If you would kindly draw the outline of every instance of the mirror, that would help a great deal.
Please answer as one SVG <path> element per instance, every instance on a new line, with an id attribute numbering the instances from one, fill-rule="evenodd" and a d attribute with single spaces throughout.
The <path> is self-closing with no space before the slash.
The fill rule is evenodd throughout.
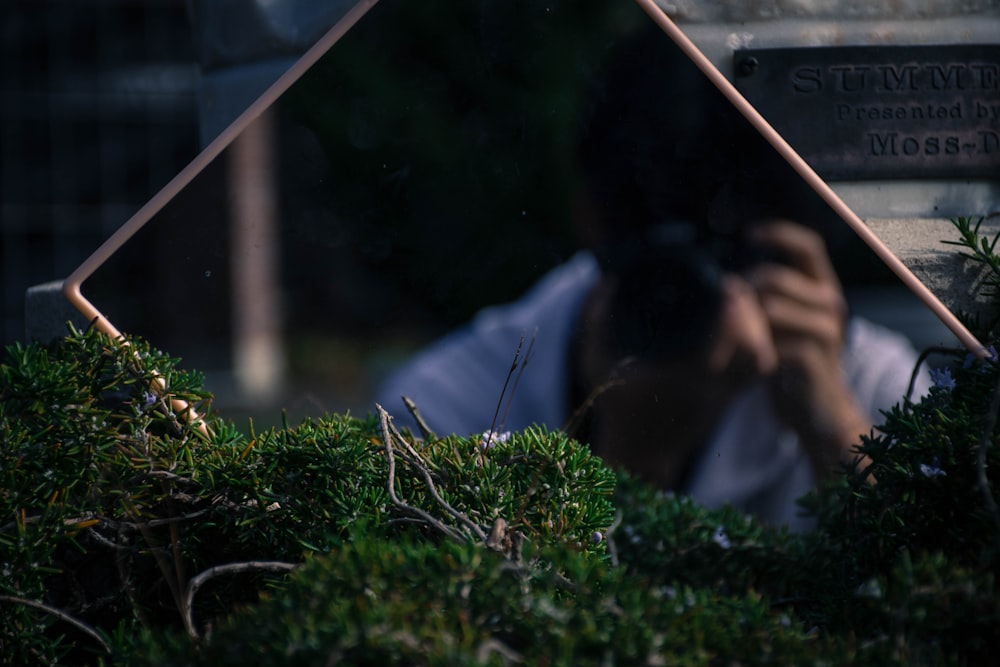
<path id="1" fill-rule="evenodd" d="M 1000 98 L 997 85 L 1000 57 L 1000 5 L 988 0 L 959 3 L 912 2 L 758 3 L 696 2 L 658 3 L 708 59 L 836 190 L 861 217 L 919 216 L 932 212 L 945 216 L 969 214 L 969 208 L 995 207 L 1000 188 L 998 180 L 997 120 L 991 112 Z"/>
<path id="2" fill-rule="evenodd" d="M 966 285 L 975 278 L 962 274 L 939 241 L 957 237 L 948 219 L 960 216 L 986 216 L 990 235 L 1000 231 L 994 219 L 1000 208 L 1000 118 L 993 110 L 1000 109 L 1000 5 L 992 0 L 957 3 L 919 2 L 739 3 L 706 1 L 658 3 L 691 42 L 834 190 L 884 245 L 953 309 L 972 310 Z"/>
<path id="3" fill-rule="evenodd" d="M 237 419 L 244 409 L 259 419 L 280 419 L 280 407 L 292 418 L 336 411 L 369 412 L 376 383 L 394 366 L 486 305 L 512 300 L 549 269 L 571 257 L 583 244 L 575 214 L 581 178 L 576 156 L 585 92 L 599 74 L 602 58 L 617 39 L 651 20 L 637 4 L 552 2 L 410 3 L 387 1 L 373 5 L 363 1 L 348 18 L 357 22 L 294 77 L 279 99 L 217 141 L 218 154 L 192 166 L 189 180 L 156 199 L 128 225 L 128 235 L 104 248 L 68 281 L 119 331 L 139 335 L 207 375 L 207 386 L 227 415 Z M 900 282 L 828 207 L 823 216 L 847 288 L 896 287 Z M 955 342 L 951 334 L 936 328 L 931 342 Z M 733 123 L 746 123 L 733 107 Z"/>

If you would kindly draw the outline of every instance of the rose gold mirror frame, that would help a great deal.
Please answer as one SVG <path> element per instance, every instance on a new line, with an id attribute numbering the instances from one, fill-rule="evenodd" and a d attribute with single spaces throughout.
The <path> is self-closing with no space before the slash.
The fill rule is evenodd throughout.
<path id="1" fill-rule="evenodd" d="M 724 75 L 694 44 L 654 0 L 635 0 L 653 20 L 681 49 L 764 138 L 791 166 L 799 175 L 874 252 L 927 307 L 952 331 L 961 343 L 973 354 L 981 358 L 989 357 L 989 352 L 939 299 L 933 294 L 840 198 L 832 189 L 742 95 Z"/>

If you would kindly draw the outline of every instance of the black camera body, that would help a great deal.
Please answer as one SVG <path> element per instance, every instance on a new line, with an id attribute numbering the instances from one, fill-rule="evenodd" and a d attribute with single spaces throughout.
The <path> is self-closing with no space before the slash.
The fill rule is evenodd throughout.
<path id="1" fill-rule="evenodd" d="M 634 235 L 598 252 L 597 256 L 605 277 L 612 281 L 613 295 L 608 324 L 612 333 L 611 343 L 618 355 L 645 359 L 674 360 L 697 353 L 709 343 L 718 324 L 723 300 L 723 279 L 726 274 L 746 275 L 753 267 L 766 263 L 787 263 L 787 259 L 773 249 L 748 240 L 744 229 L 730 234 L 713 233 L 691 221 L 672 221 L 651 226 L 642 235 Z"/>

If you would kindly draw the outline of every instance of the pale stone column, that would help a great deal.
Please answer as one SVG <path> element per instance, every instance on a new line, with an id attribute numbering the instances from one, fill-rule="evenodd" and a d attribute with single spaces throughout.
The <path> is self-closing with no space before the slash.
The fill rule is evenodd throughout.
<path id="1" fill-rule="evenodd" d="M 240 397 L 252 401 L 265 401 L 278 396 L 284 385 L 286 366 L 283 346 L 282 305 L 280 266 L 280 240 L 278 236 L 278 184 L 275 172 L 275 112 L 268 110 L 252 123 L 232 144 L 226 154 L 230 205 L 230 239 L 234 381 Z"/>

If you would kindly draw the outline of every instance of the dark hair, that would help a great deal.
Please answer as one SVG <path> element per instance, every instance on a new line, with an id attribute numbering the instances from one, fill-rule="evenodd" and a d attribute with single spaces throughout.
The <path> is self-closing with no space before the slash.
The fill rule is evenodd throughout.
<path id="1" fill-rule="evenodd" d="M 732 234 L 749 220 L 780 216 L 816 224 L 829 213 L 821 200 L 660 28 L 650 23 L 611 48 L 605 69 L 589 95 L 584 135 L 580 144 L 580 160 L 590 195 L 602 221 L 603 243 L 613 243 L 630 236 L 641 236 L 645 228 L 673 220 L 692 221 L 701 235 Z"/>
<path id="2" fill-rule="evenodd" d="M 724 271 L 739 271 L 762 260 L 761 250 L 746 243 L 743 232 L 750 223 L 767 218 L 786 217 L 821 230 L 832 215 L 828 207 L 660 28 L 651 23 L 610 50 L 606 68 L 589 97 L 589 117 L 579 153 L 591 200 L 596 205 L 600 226 L 596 251 L 604 272 L 613 276 L 616 285 L 610 315 L 614 345 L 621 354 L 663 358 L 688 354 L 706 341 L 716 323 L 721 299 L 721 278 Z"/>

